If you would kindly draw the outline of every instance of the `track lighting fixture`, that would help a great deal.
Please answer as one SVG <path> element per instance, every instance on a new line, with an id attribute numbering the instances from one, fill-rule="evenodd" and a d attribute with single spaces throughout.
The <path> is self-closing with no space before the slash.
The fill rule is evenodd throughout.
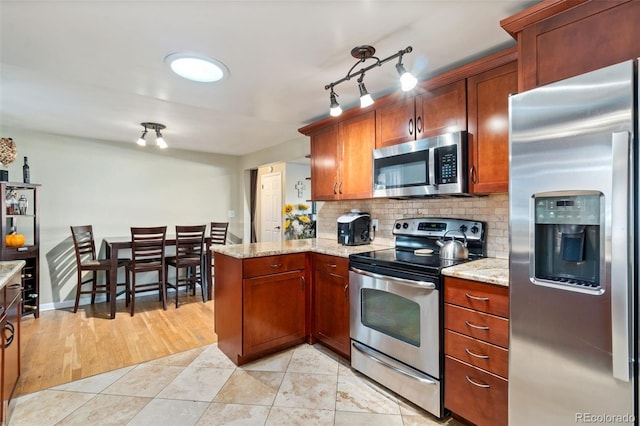
<path id="1" fill-rule="evenodd" d="M 148 129 L 155 130 L 156 136 L 156 144 L 159 148 L 164 149 L 168 147 L 168 146 L 163 137 L 160 131 L 166 128 L 166 126 L 158 123 L 148 122 L 143 122 L 139 124 L 141 124 L 144 129 L 141 136 L 137 141 L 137 144 L 141 146 L 145 146 L 146 142 L 145 137 L 148 131 Z"/>
<path id="2" fill-rule="evenodd" d="M 359 76 L 357 80 L 360 96 L 360 101 L 362 109 L 374 103 L 373 99 L 366 89 L 363 80 L 366 72 L 387 62 L 396 58 L 399 58 L 396 68 L 400 77 L 401 86 L 403 91 L 408 91 L 414 88 L 417 83 L 417 79 L 405 69 L 402 63 L 402 56 L 412 52 L 412 47 L 410 46 L 384 59 L 380 59 L 375 56 L 375 48 L 369 45 L 355 46 L 351 51 L 351 55 L 358 60 L 347 72 L 346 76 L 325 86 L 325 90 L 331 90 L 330 95 L 330 116 L 338 116 L 342 111 L 336 99 L 337 95 L 334 91 L 335 86 L 354 77 Z M 353 71 L 356 66 L 363 63 L 368 59 L 372 59 L 376 62 L 357 71 Z"/>

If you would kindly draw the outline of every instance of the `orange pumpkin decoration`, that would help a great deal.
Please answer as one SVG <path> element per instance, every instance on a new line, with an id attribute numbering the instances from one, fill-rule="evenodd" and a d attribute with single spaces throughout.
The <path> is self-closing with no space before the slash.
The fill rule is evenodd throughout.
<path id="1" fill-rule="evenodd" d="M 21 234 L 8 234 L 5 239 L 5 243 L 7 247 L 20 247 L 25 244 L 25 236 Z"/>

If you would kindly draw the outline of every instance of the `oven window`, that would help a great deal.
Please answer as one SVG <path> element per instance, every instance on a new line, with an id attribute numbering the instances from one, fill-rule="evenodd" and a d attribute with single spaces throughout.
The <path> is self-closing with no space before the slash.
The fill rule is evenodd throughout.
<path id="1" fill-rule="evenodd" d="M 420 307 L 418 303 L 408 299 L 389 292 L 373 289 L 362 289 L 361 294 L 362 299 L 361 312 L 362 317 L 361 320 L 363 325 L 382 333 L 417 347 L 420 347 Z"/>

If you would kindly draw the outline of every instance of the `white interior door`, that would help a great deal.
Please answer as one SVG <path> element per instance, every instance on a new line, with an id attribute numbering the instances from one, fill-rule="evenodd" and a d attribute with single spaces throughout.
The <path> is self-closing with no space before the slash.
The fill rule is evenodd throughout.
<path id="1" fill-rule="evenodd" d="M 261 241 L 266 242 L 274 242 L 281 241 L 282 237 L 282 216 L 281 212 L 282 204 L 282 181 L 281 172 L 273 172 L 261 176 L 261 232 Z"/>

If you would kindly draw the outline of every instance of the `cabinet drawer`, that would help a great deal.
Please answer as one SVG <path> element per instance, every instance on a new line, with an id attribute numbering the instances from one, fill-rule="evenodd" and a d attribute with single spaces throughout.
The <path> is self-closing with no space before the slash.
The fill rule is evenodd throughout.
<path id="1" fill-rule="evenodd" d="M 269 256 L 247 259 L 243 263 L 243 277 L 246 278 L 269 275 L 289 271 L 305 269 L 305 254 L 303 253 L 296 254 Z"/>
<path id="2" fill-rule="evenodd" d="M 444 298 L 445 302 L 508 318 L 509 314 L 509 301 L 508 288 L 504 287 L 451 277 L 445 277 Z"/>
<path id="3" fill-rule="evenodd" d="M 492 426 L 507 425 L 508 413 L 508 381 L 500 377 L 486 372 L 447 356 L 445 360 L 445 407 L 454 413 L 479 426 Z"/>
<path id="4" fill-rule="evenodd" d="M 453 357 L 472 365 L 483 369 L 500 376 L 506 378 L 508 377 L 508 350 L 452 331 L 446 329 L 445 334 L 445 354 Z"/>
<path id="5" fill-rule="evenodd" d="M 341 276 L 348 278 L 348 274 L 349 262 L 348 258 L 344 258 L 340 257 L 321 254 L 315 254 L 314 262 L 314 269 L 317 271 L 324 272 Z"/>
<path id="6" fill-rule="evenodd" d="M 445 303 L 445 328 L 478 339 L 500 346 L 504 348 L 508 348 L 509 334 L 509 322 L 507 319 Z"/>

